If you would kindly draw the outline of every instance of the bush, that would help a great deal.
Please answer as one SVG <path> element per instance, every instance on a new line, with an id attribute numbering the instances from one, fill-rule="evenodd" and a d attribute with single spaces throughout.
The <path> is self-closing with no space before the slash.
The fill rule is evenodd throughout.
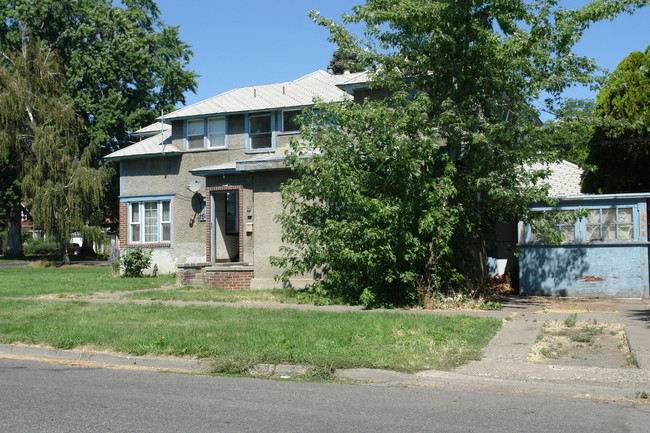
<path id="1" fill-rule="evenodd" d="M 143 271 L 150 266 L 153 252 L 152 248 L 146 251 L 139 247 L 137 248 L 128 250 L 123 253 L 120 259 L 119 258 L 123 271 L 123 275 L 126 277 L 139 277 L 143 275 Z"/>
<path id="2" fill-rule="evenodd" d="M 23 254 L 30 256 L 53 255 L 61 255 L 61 246 L 55 242 L 40 240 L 35 240 L 31 239 L 27 241 L 27 244 L 23 248 Z"/>

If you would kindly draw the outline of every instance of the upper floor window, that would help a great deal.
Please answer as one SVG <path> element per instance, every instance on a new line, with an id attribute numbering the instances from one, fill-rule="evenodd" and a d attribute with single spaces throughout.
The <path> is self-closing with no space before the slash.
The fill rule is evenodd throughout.
<path id="1" fill-rule="evenodd" d="M 203 118 L 198 120 L 187 120 L 187 132 L 186 136 L 187 142 L 187 150 L 204 149 L 204 122 Z"/>
<path id="2" fill-rule="evenodd" d="M 218 117 L 216 118 L 212 118 L 207 120 L 207 127 L 208 147 L 213 148 L 226 148 L 226 117 Z"/>
<path id="3" fill-rule="evenodd" d="M 274 150 L 273 118 L 272 113 L 261 113 L 259 114 L 251 114 L 249 117 L 249 135 L 250 145 L 249 147 L 251 151 L 268 150 Z"/>
<path id="4" fill-rule="evenodd" d="M 225 116 L 206 119 L 187 120 L 186 125 L 186 138 L 187 144 L 186 148 L 189 150 L 198 150 L 207 148 L 214 149 L 223 149 L 227 148 L 227 122 Z"/>
<path id="5" fill-rule="evenodd" d="M 301 110 L 286 110 L 282 112 L 282 126 L 281 130 L 285 133 L 290 132 L 299 132 L 299 127 L 297 123 L 297 117 L 301 114 Z"/>

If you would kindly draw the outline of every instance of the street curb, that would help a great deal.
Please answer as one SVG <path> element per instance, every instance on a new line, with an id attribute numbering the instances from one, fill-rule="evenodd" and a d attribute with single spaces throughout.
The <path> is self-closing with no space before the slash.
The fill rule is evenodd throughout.
<path id="1" fill-rule="evenodd" d="M 641 326 L 637 325 L 629 325 L 625 327 L 625 332 L 629 348 L 637 363 L 639 369 L 650 369 L 650 348 L 647 343 L 648 331 Z"/>
<path id="2" fill-rule="evenodd" d="M 0 344 L 0 356 L 5 355 L 14 355 L 39 358 L 53 359 L 78 362 L 81 361 L 120 366 L 134 366 L 158 369 L 164 369 L 183 370 L 199 372 L 206 369 L 200 360 L 192 359 L 174 358 L 143 356 L 135 356 L 112 353 L 87 352 L 83 351 L 6 344 Z"/>

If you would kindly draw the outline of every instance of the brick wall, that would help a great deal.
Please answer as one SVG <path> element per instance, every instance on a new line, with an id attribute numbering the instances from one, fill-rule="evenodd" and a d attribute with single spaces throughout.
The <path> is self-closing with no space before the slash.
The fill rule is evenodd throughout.
<path id="1" fill-rule="evenodd" d="M 128 218 L 127 211 L 127 203 L 123 202 L 119 202 L 119 236 L 118 243 L 119 243 L 118 247 L 123 248 L 127 247 L 127 222 Z"/>
<path id="2" fill-rule="evenodd" d="M 240 270 L 224 271 L 220 270 L 216 271 L 212 270 L 206 270 L 206 285 L 213 287 L 217 287 L 228 290 L 245 289 L 250 289 L 250 281 L 254 276 L 254 272 L 250 270 Z"/>
<path id="3" fill-rule="evenodd" d="M 186 285 L 190 285 L 190 280 L 200 278 L 202 278 L 202 267 L 178 267 L 177 278 L 179 284 L 184 286 Z"/>

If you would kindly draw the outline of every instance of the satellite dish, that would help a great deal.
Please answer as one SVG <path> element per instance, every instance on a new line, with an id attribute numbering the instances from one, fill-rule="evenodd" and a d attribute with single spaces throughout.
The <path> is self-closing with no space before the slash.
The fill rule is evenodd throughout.
<path id="1" fill-rule="evenodd" d="M 189 183 L 188 188 L 189 190 L 195 193 L 199 191 L 201 189 L 203 181 L 199 179 L 194 179 Z"/>

